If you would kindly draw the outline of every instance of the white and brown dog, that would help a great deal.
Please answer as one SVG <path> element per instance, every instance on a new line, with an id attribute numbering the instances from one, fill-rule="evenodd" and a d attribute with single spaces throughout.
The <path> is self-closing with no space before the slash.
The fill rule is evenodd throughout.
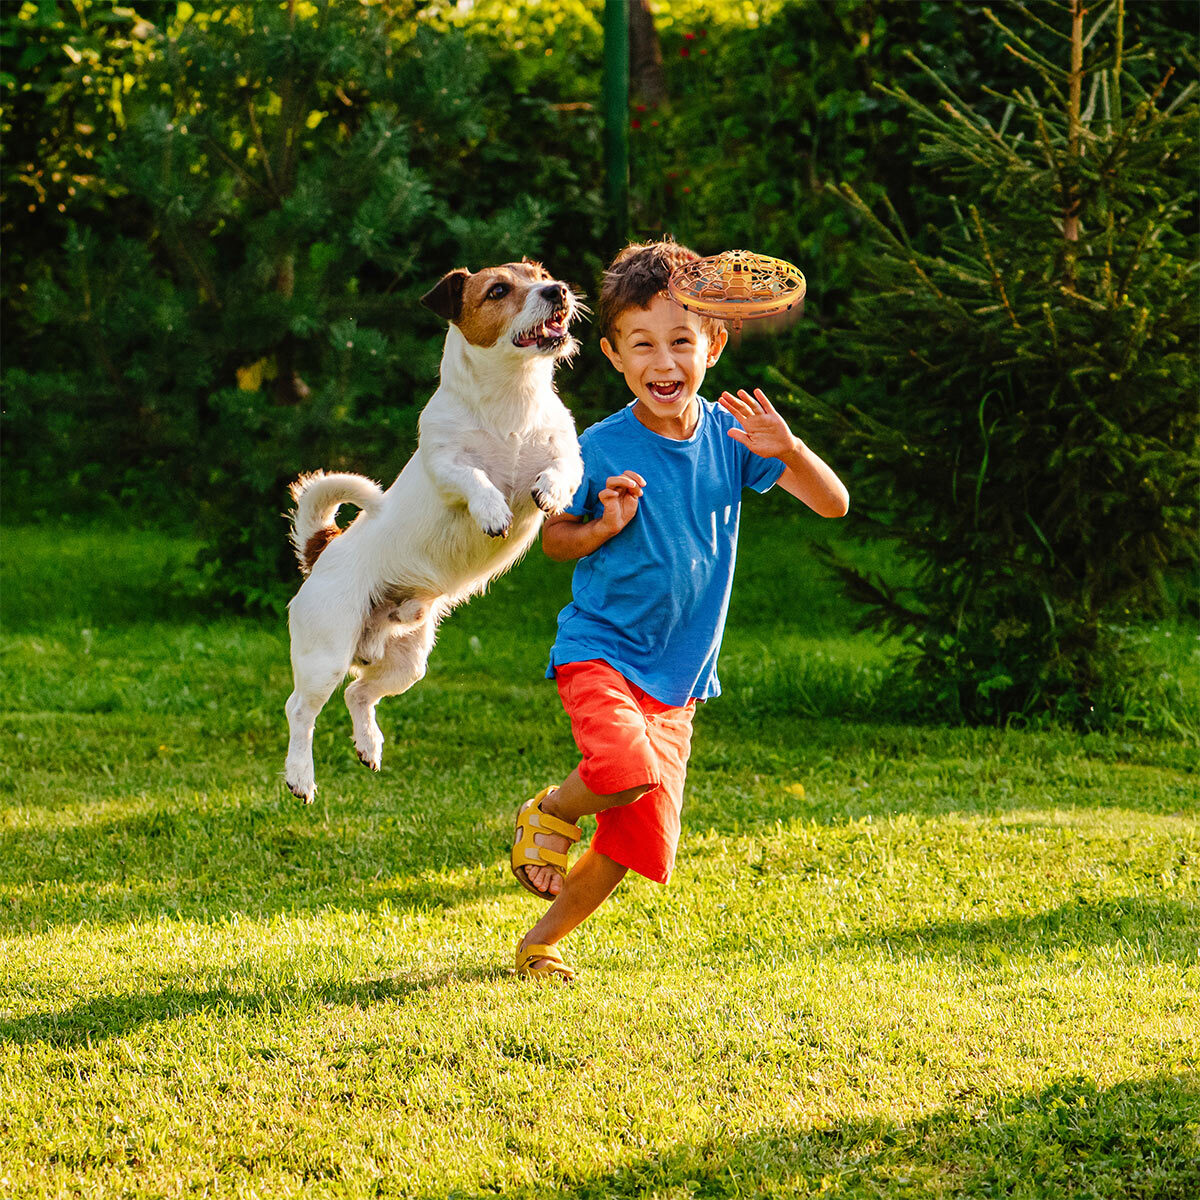
<path id="1" fill-rule="evenodd" d="M 285 781 L 295 795 L 310 802 L 316 790 L 311 745 L 316 717 L 348 671 L 358 676 L 345 691 L 358 757 L 373 771 L 380 768 L 383 740 L 374 713 L 382 697 L 402 693 L 423 677 L 440 619 L 518 561 L 537 535 L 544 514 L 562 511 L 581 482 L 582 466 L 574 422 L 552 385 L 555 365 L 579 348 L 568 330 L 580 307 L 568 284 L 556 281 L 537 263 L 522 261 L 474 272 L 461 269 L 446 274 L 421 302 L 449 321 L 438 388 L 420 415 L 418 450 L 386 493 L 362 475 L 318 473 L 304 476 L 294 485 L 293 541 L 306 579 L 288 608 L 294 689 L 285 706 L 290 728 Z M 340 504 L 349 502 L 363 510 L 343 533 L 334 520 Z"/>

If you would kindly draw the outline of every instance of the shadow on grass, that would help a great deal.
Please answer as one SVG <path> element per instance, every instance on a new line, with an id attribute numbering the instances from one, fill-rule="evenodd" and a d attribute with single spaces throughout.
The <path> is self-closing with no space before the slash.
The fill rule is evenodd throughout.
<path id="1" fill-rule="evenodd" d="M 0 912 L 0 931 L 17 934 L 82 922 L 129 922 L 168 917 L 175 920 L 220 920 L 234 913 L 260 918 L 333 909 L 371 911 L 386 905 L 411 911 L 446 911 L 484 900 L 507 890 L 503 882 L 478 879 L 505 846 L 509 831 L 498 823 L 478 819 L 465 828 L 450 828 L 430 809 L 398 816 L 373 812 L 358 816 L 341 812 L 331 824 L 286 809 L 240 805 L 196 811 L 174 806 L 47 831 L 36 837 L 27 829 L 0 835 L 0 887 L 10 893 Z"/>
<path id="2" fill-rule="evenodd" d="M 583 1174 L 564 1167 L 555 1190 L 582 1200 L 620 1200 L 657 1194 L 712 1198 L 756 1194 L 842 1198 L 950 1196 L 1120 1197 L 1124 1200 L 1193 1200 L 1200 1192 L 1200 1158 L 1197 1154 L 1196 1117 L 1200 1107 L 1200 1080 L 1191 1073 L 1126 1081 L 1103 1089 L 1087 1078 L 1061 1079 L 1042 1091 L 985 1099 L 975 1096 L 908 1123 L 879 1118 L 858 1122 L 835 1121 L 824 1127 L 785 1126 L 742 1137 L 717 1137 L 639 1158 L 608 1172 Z M 504 1192 L 528 1200 L 548 1194 L 546 1182 Z M 476 1192 L 480 1200 L 496 1190 Z"/>
<path id="3" fill-rule="evenodd" d="M 1123 942 L 1145 959 L 1167 961 L 1186 968 L 1200 966 L 1200 906 L 1169 900 L 1148 901 L 1134 896 L 1095 900 L 1079 897 L 1054 909 L 981 921 L 947 920 L 911 926 L 899 926 L 879 932 L 831 939 L 821 944 L 825 950 L 880 949 L 899 955 L 922 957 L 936 956 L 971 963 L 993 963 L 1028 954 L 1053 954 L 1073 949 L 1087 950 Z"/>
<path id="4" fill-rule="evenodd" d="M 306 988 L 287 987 L 249 993 L 226 987 L 198 990 L 168 988 L 156 993 L 101 996 L 59 1012 L 42 1012 L 15 1019 L 0 1019 L 0 1043 L 25 1044 L 35 1042 L 61 1047 L 84 1045 L 127 1035 L 145 1025 L 183 1018 L 202 1012 L 225 1016 L 255 1016 L 301 1011 L 307 1006 L 330 1007 L 366 1007 L 381 1003 L 398 1002 L 456 984 L 485 983 L 508 975 L 508 970 L 497 968 L 462 968 L 411 978 L 391 977 L 343 984 L 319 983 Z"/>
<path id="5" fill-rule="evenodd" d="M 8 634 L 38 632 L 54 621 L 93 627 L 135 626 L 152 622 L 201 620 L 213 614 L 214 606 L 196 597 L 198 542 L 165 533 L 119 527 L 78 529 L 53 525 L 6 527 L 4 542 L 5 577 L 4 622 Z M 53 606 L 46 605 L 47 595 L 54 595 Z"/>

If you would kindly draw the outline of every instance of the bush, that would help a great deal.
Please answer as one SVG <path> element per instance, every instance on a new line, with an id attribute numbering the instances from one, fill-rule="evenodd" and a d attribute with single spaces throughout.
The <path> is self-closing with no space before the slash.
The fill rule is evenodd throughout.
<path id="1" fill-rule="evenodd" d="M 1087 724 L 1114 715 L 1128 668 L 1120 631 L 1136 615 L 1164 610 L 1164 579 L 1195 561 L 1197 396 L 1194 183 L 1195 88 L 1141 82 L 1150 63 L 1122 43 L 1120 2 L 1084 31 L 1082 14 L 1055 43 L 1066 67 L 1043 52 L 1032 32 L 1000 27 L 1013 54 L 1033 73 L 1037 87 L 1014 90 L 995 123 L 929 72 L 943 99 L 936 107 L 892 89 L 926 134 L 920 161 L 945 187 L 946 227 L 928 233 L 928 249 L 908 237 L 893 208 L 885 222 L 849 186 L 841 189 L 849 205 L 873 230 L 872 296 L 858 304 L 848 351 L 879 372 L 847 385 L 844 410 L 824 409 L 824 423 L 860 464 L 855 500 L 867 524 L 895 538 L 917 581 L 904 589 L 834 561 L 852 596 L 870 605 L 867 623 L 906 639 L 927 703 L 943 714 L 984 721 L 1043 712 Z"/>
<path id="2" fill-rule="evenodd" d="M 437 377 L 442 330 L 416 300 L 450 266 L 537 254 L 556 205 L 539 183 L 556 172 L 554 160 L 518 186 L 471 186 L 486 139 L 485 57 L 460 34 L 433 32 L 381 5 L 218 6 L 184 13 L 172 27 L 151 33 L 142 76 L 124 101 L 124 130 L 102 154 L 103 173 L 124 206 L 123 230 L 71 226 L 59 269 L 33 285 L 41 351 L 63 362 L 74 389 L 73 414 L 96 411 L 105 441 L 132 462 L 151 463 L 200 509 L 206 566 L 222 595 L 241 605 L 277 607 L 295 573 L 281 518 L 290 479 L 312 468 L 358 469 L 390 479 L 413 447 L 416 418 Z M 16 425 L 23 444 L 36 441 L 37 423 L 30 412 Z"/>

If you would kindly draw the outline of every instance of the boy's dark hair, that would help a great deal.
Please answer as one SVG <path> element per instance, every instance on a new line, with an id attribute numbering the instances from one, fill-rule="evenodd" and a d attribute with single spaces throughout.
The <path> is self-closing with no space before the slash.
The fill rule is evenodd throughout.
<path id="1" fill-rule="evenodd" d="M 629 245 L 620 251 L 604 274 L 597 307 L 597 321 L 601 335 L 615 344 L 616 321 L 627 309 L 646 309 L 655 296 L 666 293 L 669 277 L 677 268 L 700 257 L 695 251 L 668 238 L 659 241 Z M 713 317 L 702 317 L 702 328 L 711 339 L 722 326 Z"/>

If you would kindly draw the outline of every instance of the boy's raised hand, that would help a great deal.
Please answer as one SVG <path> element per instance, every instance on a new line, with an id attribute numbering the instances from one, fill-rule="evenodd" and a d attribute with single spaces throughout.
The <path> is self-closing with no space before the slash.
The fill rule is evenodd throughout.
<path id="1" fill-rule="evenodd" d="M 783 417 L 775 410 L 762 390 L 755 388 L 753 395 L 740 388 L 736 397 L 725 391 L 718 398 L 718 403 L 738 421 L 741 427 L 728 430 L 728 436 L 742 443 L 753 453 L 762 457 L 781 457 L 795 449 L 797 442 Z"/>
<path id="2" fill-rule="evenodd" d="M 605 508 L 600 523 L 615 534 L 624 528 L 636 513 L 640 497 L 647 482 L 637 473 L 632 471 L 625 471 L 620 474 L 608 477 L 604 487 L 597 496 Z"/>

